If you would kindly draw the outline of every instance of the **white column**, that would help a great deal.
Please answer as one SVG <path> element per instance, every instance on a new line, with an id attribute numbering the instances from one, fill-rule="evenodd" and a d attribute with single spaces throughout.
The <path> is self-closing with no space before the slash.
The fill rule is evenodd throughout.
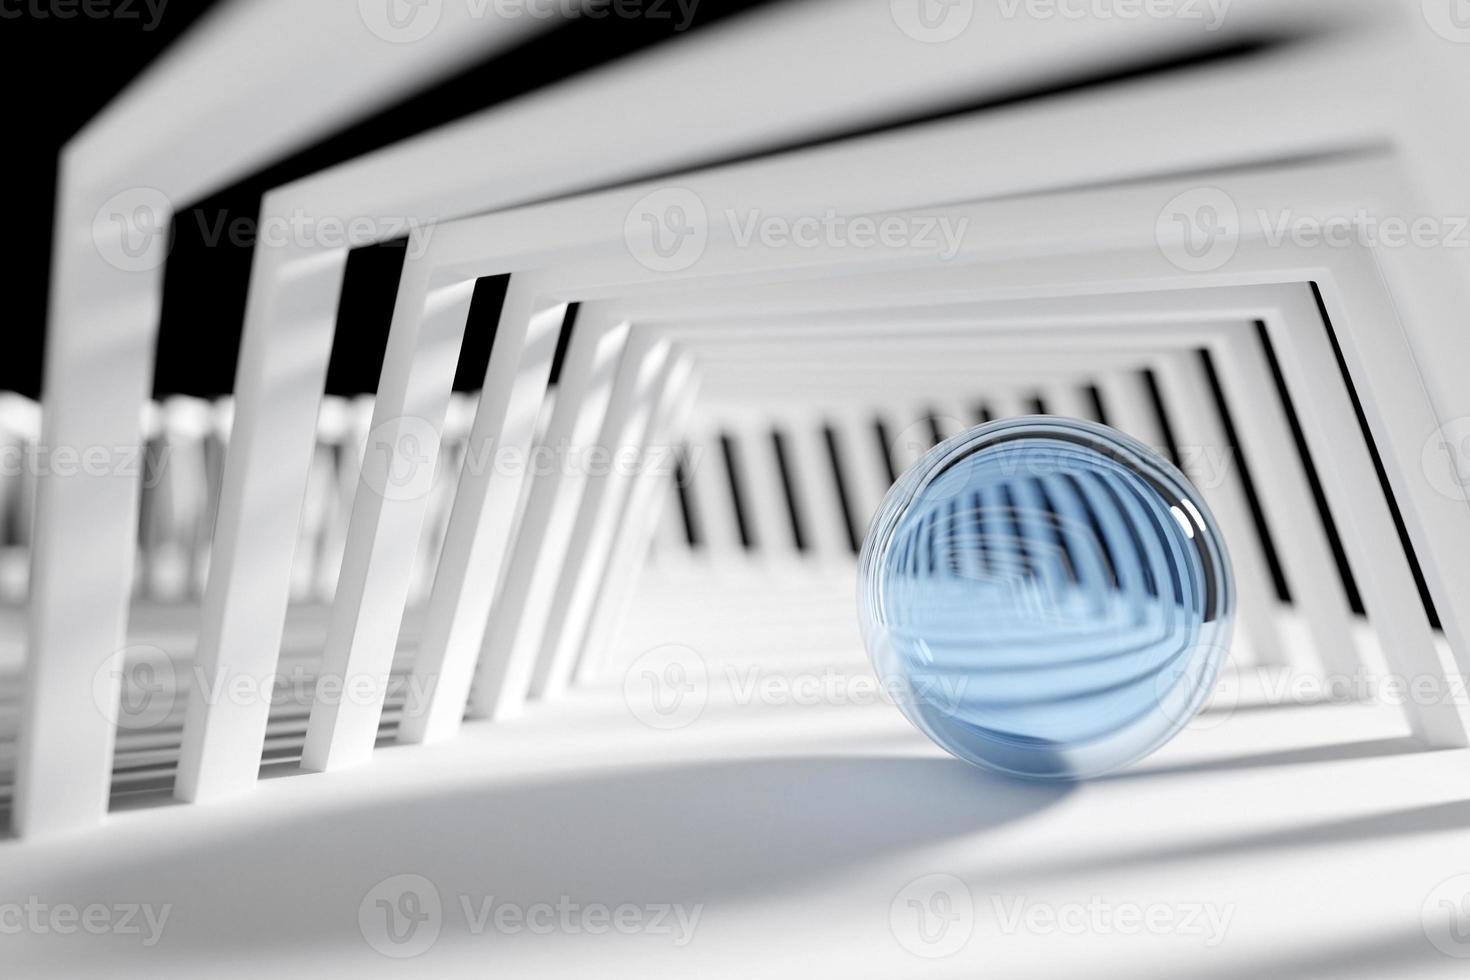
<path id="1" fill-rule="evenodd" d="M 574 330 L 557 391 L 556 404 L 543 441 L 556 465 L 535 477 L 500 596 L 492 608 L 474 684 L 475 698 L 483 713 L 492 717 L 517 711 L 530 692 L 556 586 L 576 518 L 576 506 L 583 496 L 589 467 L 605 468 L 614 465 L 611 448 L 594 445 L 609 400 L 614 374 L 628 338 L 629 325 L 598 318 L 594 310 L 584 308 Z"/>
<path id="2" fill-rule="evenodd" d="M 506 294 L 440 560 L 425 617 L 401 724 L 408 741 L 434 741 L 456 733 L 464 715 L 477 659 L 513 536 L 526 475 L 524 463 L 532 444 L 567 306 L 541 297 L 539 284 L 530 276 L 513 275 Z"/>
<path id="3" fill-rule="evenodd" d="M 561 570 L 551 608 L 545 641 L 539 656 L 550 660 L 547 666 L 536 671 L 546 679 L 538 691 L 547 698 L 559 694 L 570 681 L 618 529 L 618 522 L 632 478 L 615 467 L 604 478 L 588 480 Z M 642 451 L 649 441 L 649 430 L 657 396 L 671 368 L 671 344 L 634 329 L 613 387 L 598 443 L 617 453 L 627 450 Z"/>
<path id="4" fill-rule="evenodd" d="M 1252 517 L 1238 466 L 1220 464 L 1230 447 L 1215 405 L 1208 396 L 1208 381 L 1195 351 L 1167 354 L 1154 361 L 1161 395 L 1169 408 L 1181 454 L 1180 467 L 1203 496 L 1219 524 L 1233 566 L 1238 599 L 1238 621 L 1259 663 L 1279 666 L 1288 662 L 1288 653 L 1279 628 L 1277 603 L 1269 565 Z"/>
<path id="5" fill-rule="evenodd" d="M 369 434 L 303 752 L 302 768 L 324 772 L 367 761 L 373 751 L 389 675 L 407 600 L 413 561 L 435 475 L 442 427 L 449 400 L 476 280 L 456 275 L 434 276 L 431 261 L 410 257 L 405 263 Z"/>

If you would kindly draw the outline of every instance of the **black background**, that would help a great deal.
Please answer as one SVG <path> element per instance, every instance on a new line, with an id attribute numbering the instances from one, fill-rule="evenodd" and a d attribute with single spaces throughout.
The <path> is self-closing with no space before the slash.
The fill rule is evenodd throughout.
<path id="1" fill-rule="evenodd" d="M 223 239 L 211 246 L 203 230 L 242 217 L 255 220 L 262 195 L 271 188 L 648 47 L 677 41 L 726 17 L 775 0 L 701 0 L 688 32 L 675 31 L 676 20 L 602 18 L 564 22 L 517 48 L 486 60 L 365 120 L 343 121 L 342 127 L 242 181 L 182 208 L 175 220 L 165 287 L 154 388 L 158 396 L 177 393 L 215 396 L 232 390 L 251 258 L 250 248 Z M 0 388 L 37 396 L 40 389 L 57 155 L 62 147 L 167 45 L 175 41 L 221 0 L 170 0 L 152 31 L 146 9 L 133 0 L 138 18 L 36 17 L 28 13 L 34 3 L 49 6 L 54 0 L 0 0 L 0 66 L 8 96 L 8 138 L 2 166 L 10 217 L 4 243 L 5 293 Z M 336 335 L 352 342 L 334 344 L 327 391 L 348 395 L 375 390 L 404 248 L 397 242 L 355 251 L 349 262 Z M 476 295 L 457 387 L 474 387 L 483 373 L 503 283 L 486 283 Z M 301 0 L 305 2 L 354 2 L 350 0 Z"/>

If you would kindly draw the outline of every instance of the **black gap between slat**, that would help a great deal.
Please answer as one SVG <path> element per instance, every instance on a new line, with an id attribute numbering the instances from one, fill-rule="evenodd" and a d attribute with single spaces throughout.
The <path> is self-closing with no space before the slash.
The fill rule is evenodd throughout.
<path id="1" fill-rule="evenodd" d="M 1257 534 L 1260 539 L 1277 596 L 1284 603 L 1292 603 L 1292 594 L 1262 507 L 1245 450 L 1240 439 L 1212 357 L 1208 350 L 1202 349 L 1198 351 L 1229 448 L 1235 453 L 1233 463 L 1238 469 L 1242 486 Z"/>
<path id="2" fill-rule="evenodd" d="M 351 250 L 348 254 L 324 391 L 329 395 L 350 396 L 376 393 L 384 362 L 398 287 L 406 252 L 407 238 L 394 240 Z"/>
<path id="3" fill-rule="evenodd" d="M 786 439 L 780 429 L 772 430 L 771 436 L 788 512 L 793 540 L 797 551 L 803 553 L 809 550 L 801 508 L 797 499 L 795 480 L 787 454 Z"/>
<path id="4" fill-rule="evenodd" d="M 1105 407 L 1102 394 L 1098 386 L 1089 384 L 1084 389 L 1092 408 L 1094 420 L 1104 425 L 1110 425 L 1108 414 Z"/>
<path id="5" fill-rule="evenodd" d="M 1179 448 L 1168 413 L 1165 407 L 1155 373 L 1150 369 L 1143 369 L 1141 372 L 1165 445 L 1157 448 L 1163 449 L 1167 459 L 1176 466 L 1181 466 L 1181 457 Z"/>
<path id="6" fill-rule="evenodd" d="M 852 553 L 859 554 L 861 546 L 861 532 L 857 526 L 857 520 L 844 475 L 837 435 L 834 429 L 829 425 L 824 425 L 823 433 L 838 496 L 838 500 Z"/>
<path id="7" fill-rule="evenodd" d="M 940 426 L 940 422 L 937 411 L 931 409 L 928 413 L 927 421 L 932 440 L 931 447 L 936 446 L 943 442 L 945 437 Z"/>
<path id="8" fill-rule="evenodd" d="M 1389 508 L 1401 546 L 1407 559 L 1427 617 L 1432 628 L 1442 631 L 1442 625 L 1421 566 L 1406 527 L 1400 506 L 1393 491 L 1381 456 L 1367 420 L 1359 395 L 1346 362 L 1335 330 L 1329 317 L 1318 283 L 1312 282 L 1314 299 L 1332 347 L 1337 366 L 1350 397 L 1359 428 L 1370 454 L 1381 489 Z"/>
<path id="9" fill-rule="evenodd" d="M 743 548 L 747 550 L 753 550 L 756 544 L 748 513 L 748 508 L 742 484 L 742 469 L 738 457 L 738 451 L 731 436 L 722 432 L 719 437 L 739 537 Z"/>
<path id="10" fill-rule="evenodd" d="M 703 534 L 697 517 L 689 463 L 689 451 L 687 445 L 680 447 L 677 456 L 674 477 L 676 489 L 687 540 L 691 548 L 701 548 L 704 544 Z"/>
<path id="11" fill-rule="evenodd" d="M 883 461 L 890 486 L 897 481 L 899 475 L 893 459 L 892 450 L 892 441 L 885 422 L 881 417 L 874 420 L 874 431 L 880 457 Z"/>
<path id="12" fill-rule="evenodd" d="M 1350 609 L 1357 615 L 1365 615 L 1366 611 L 1339 532 L 1317 470 L 1274 347 L 1264 322 L 1257 321 L 1256 328 L 1276 390 L 1298 453 L 1303 463 L 1320 520 L 1340 575 Z"/>
<path id="13" fill-rule="evenodd" d="M 464 392 L 481 390 L 488 368 L 503 306 L 510 279 L 508 274 L 480 278 L 476 281 L 467 316 L 467 323 L 455 375 L 454 390 Z"/>
<path id="14" fill-rule="evenodd" d="M 559 383 L 566 356 L 574 330 L 580 307 L 580 303 L 572 302 L 567 305 L 563 323 L 560 330 L 549 374 L 548 385 L 554 387 Z"/>

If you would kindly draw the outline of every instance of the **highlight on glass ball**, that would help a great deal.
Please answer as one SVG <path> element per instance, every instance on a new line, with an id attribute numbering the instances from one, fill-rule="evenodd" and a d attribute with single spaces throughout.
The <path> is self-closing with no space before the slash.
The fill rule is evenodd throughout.
<path id="1" fill-rule="evenodd" d="M 993 422 L 933 447 L 891 487 L 867 535 L 859 565 L 859 610 L 864 639 L 877 674 L 912 723 L 950 753 L 977 766 L 1026 779 L 1083 780 L 1126 767 L 1157 749 L 1183 729 L 1208 699 L 1230 643 L 1235 599 L 1229 558 L 1212 515 L 1184 474 L 1141 442 L 1106 426 L 1075 419 L 1034 417 Z"/>

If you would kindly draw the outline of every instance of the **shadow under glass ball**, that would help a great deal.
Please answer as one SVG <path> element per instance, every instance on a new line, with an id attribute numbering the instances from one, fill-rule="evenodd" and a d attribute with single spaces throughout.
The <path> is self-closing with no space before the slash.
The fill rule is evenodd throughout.
<path id="1" fill-rule="evenodd" d="M 1070 419 L 1037 416 L 991 423 L 941 443 L 904 474 L 888 493 L 869 531 L 859 565 L 859 610 L 864 639 L 878 675 L 910 720 L 945 750 L 978 766 L 1032 779 L 1081 779 L 1124 768 L 1178 734 L 1207 699 L 1229 648 L 1235 601 L 1230 561 L 1213 518 L 1191 483 L 1178 469 L 1138 441 L 1106 426 Z"/>

